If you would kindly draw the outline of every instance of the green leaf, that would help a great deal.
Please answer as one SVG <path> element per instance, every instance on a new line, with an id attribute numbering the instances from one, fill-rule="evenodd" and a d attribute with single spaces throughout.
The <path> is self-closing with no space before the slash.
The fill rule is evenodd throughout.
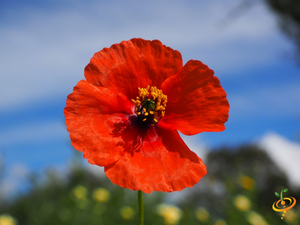
<path id="1" fill-rule="evenodd" d="M 275 195 L 279 197 L 280 196 L 279 193 L 275 192 Z"/>
<path id="2" fill-rule="evenodd" d="M 284 192 L 287 192 L 288 190 L 288 188 L 284 189 Z"/>

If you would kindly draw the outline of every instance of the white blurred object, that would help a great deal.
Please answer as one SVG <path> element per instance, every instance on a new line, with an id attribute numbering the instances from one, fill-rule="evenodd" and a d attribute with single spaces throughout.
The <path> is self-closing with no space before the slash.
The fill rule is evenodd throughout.
<path id="1" fill-rule="evenodd" d="M 293 185 L 299 187 L 300 185 L 300 144 L 292 142 L 277 134 L 273 133 L 268 133 L 260 140 L 259 145 L 261 147 L 267 152 L 270 157 L 277 165 L 280 168 L 285 172 L 292 186 Z"/>

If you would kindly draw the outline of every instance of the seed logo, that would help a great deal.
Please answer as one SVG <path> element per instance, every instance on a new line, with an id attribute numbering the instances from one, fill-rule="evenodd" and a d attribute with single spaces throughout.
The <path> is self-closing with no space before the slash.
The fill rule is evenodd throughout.
<path id="1" fill-rule="evenodd" d="M 276 192 L 275 191 L 275 195 L 281 198 L 277 201 L 273 203 L 272 208 L 274 211 L 279 212 L 284 212 L 281 218 L 282 220 L 285 215 L 286 211 L 290 209 L 295 206 L 296 202 L 296 199 L 293 197 L 283 197 L 283 193 L 288 191 L 287 187 L 286 189 L 281 189 L 280 195 Z"/>

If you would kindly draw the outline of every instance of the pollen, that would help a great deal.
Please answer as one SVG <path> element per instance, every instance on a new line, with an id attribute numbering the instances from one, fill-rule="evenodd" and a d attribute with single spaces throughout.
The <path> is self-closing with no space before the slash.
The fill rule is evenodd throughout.
<path id="1" fill-rule="evenodd" d="M 149 124 L 153 126 L 157 124 L 165 115 L 166 106 L 167 102 L 167 95 L 163 94 L 162 90 L 158 89 L 157 87 L 148 85 L 146 88 L 142 88 L 138 87 L 138 96 L 134 99 L 130 100 L 135 104 L 135 108 L 134 112 L 142 122 Z"/>

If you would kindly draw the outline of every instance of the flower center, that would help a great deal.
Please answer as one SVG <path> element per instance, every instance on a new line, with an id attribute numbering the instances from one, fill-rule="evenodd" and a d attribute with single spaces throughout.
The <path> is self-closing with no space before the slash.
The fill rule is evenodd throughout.
<path id="1" fill-rule="evenodd" d="M 146 88 L 138 88 L 139 92 L 139 96 L 136 97 L 136 100 L 132 99 L 132 100 L 135 104 L 135 112 L 138 116 L 139 120 L 146 124 L 150 124 L 150 125 L 154 126 L 159 122 L 161 118 L 165 116 L 165 111 L 167 100 L 167 95 L 163 94 L 162 90 L 158 89 L 154 86 L 151 86 L 151 88 L 149 84 Z"/>

